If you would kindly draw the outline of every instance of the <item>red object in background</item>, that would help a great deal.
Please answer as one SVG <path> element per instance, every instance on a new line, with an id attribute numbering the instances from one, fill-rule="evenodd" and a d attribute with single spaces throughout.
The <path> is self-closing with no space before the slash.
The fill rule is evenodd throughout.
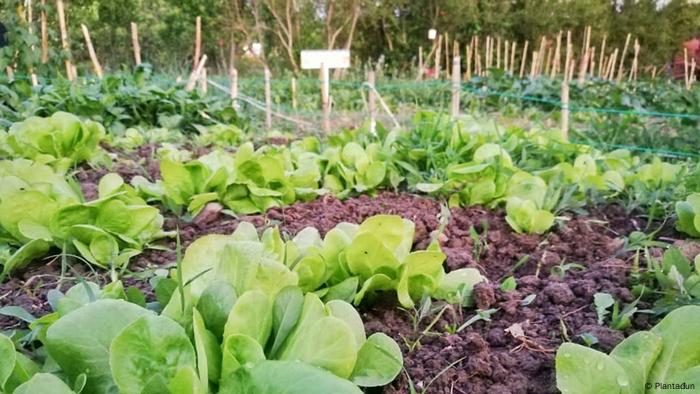
<path id="1" fill-rule="evenodd" d="M 688 57 L 688 68 L 690 68 L 693 57 L 696 62 L 696 67 L 695 72 L 697 76 L 700 76 L 700 38 L 695 38 L 683 43 L 683 49 L 687 49 Z M 682 49 L 675 56 L 671 65 L 671 73 L 674 78 L 679 79 L 685 79 L 685 57 L 684 50 Z"/>

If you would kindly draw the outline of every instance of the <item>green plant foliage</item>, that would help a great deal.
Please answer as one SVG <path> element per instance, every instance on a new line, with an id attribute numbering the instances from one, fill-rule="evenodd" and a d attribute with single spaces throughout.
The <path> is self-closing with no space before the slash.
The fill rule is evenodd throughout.
<path id="1" fill-rule="evenodd" d="M 3 266 L 2 277 L 22 267 L 34 259 L 45 255 L 52 245 L 64 249 L 65 253 L 79 252 L 86 261 L 99 267 L 125 267 L 131 257 L 136 255 L 153 240 L 169 235 L 162 231 L 163 218 L 157 208 L 149 206 L 116 174 L 107 174 L 100 181 L 98 186 L 99 198 L 85 203 L 76 186 L 68 182 L 48 166 L 19 159 L 0 162 L 0 176 L 7 186 L 0 194 L 0 239 L 17 248 L 5 261 L 0 261 Z"/>
<path id="2" fill-rule="evenodd" d="M 685 233 L 695 238 L 700 238 L 700 193 L 693 193 L 686 197 L 685 201 L 678 201 L 675 206 L 678 219 L 675 227 L 680 231 Z"/>
<path id="3" fill-rule="evenodd" d="M 698 349 L 700 345 L 700 338 L 684 334 L 691 331 L 700 324 L 700 306 L 686 306 L 677 309 L 670 313 L 659 323 L 649 331 L 637 332 L 620 343 L 609 355 L 577 344 L 565 343 L 557 350 L 556 361 L 557 387 L 564 393 L 598 393 L 602 392 L 637 393 L 659 393 L 666 390 L 656 386 L 655 382 L 682 382 L 688 384 L 700 385 L 700 361 Z"/>
<path id="4" fill-rule="evenodd" d="M 10 127 L 6 137 L 0 138 L 8 147 L 11 156 L 31 159 L 38 162 L 50 164 L 64 170 L 75 164 L 91 160 L 100 152 L 98 145 L 105 135 L 104 128 L 98 123 L 91 121 L 82 122 L 77 116 L 64 112 L 57 112 L 49 117 L 31 117 Z"/>

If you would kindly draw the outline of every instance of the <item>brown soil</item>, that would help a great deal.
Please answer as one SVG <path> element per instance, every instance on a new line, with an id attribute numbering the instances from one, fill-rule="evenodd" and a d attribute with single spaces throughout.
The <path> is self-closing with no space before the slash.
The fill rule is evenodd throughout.
<path id="1" fill-rule="evenodd" d="M 599 340 L 598 348 L 608 350 L 624 338 L 624 334 L 599 325 L 591 303 L 594 292 L 607 292 L 624 302 L 631 302 L 633 297 L 627 289 L 628 264 L 621 252 L 622 241 L 618 238 L 634 229 L 612 207 L 610 217 L 616 219 L 605 225 L 598 220 L 582 217 L 568 220 L 544 236 L 515 234 L 507 224 L 502 212 L 474 207 L 466 209 L 453 209 L 441 243 L 447 258 L 447 270 L 476 266 L 490 281 L 477 287 L 474 294 L 477 309 L 497 309 L 489 321 L 478 321 L 458 332 L 454 330 L 475 314 L 474 308 L 462 309 L 449 307 L 429 333 L 420 334 L 435 316 L 426 317 L 415 331 L 409 313 L 398 308 L 394 301 L 386 297 L 373 305 L 363 305 L 362 312 L 368 332 L 382 331 L 392 336 L 403 348 L 406 372 L 384 391 L 390 393 L 409 393 L 409 377 L 419 392 L 432 381 L 427 393 L 556 393 L 553 360 L 556 347 L 567 338 L 580 342 L 579 334 L 590 333 Z M 269 210 L 266 214 L 233 218 L 220 213 L 204 220 L 184 222 L 168 214 L 165 228 L 180 228 L 183 247 L 204 234 L 232 232 L 241 220 L 250 221 L 259 228 L 279 224 L 284 234 L 293 235 L 306 226 L 314 226 L 323 234 L 342 221 L 359 223 L 369 216 L 382 213 L 399 214 L 416 223 L 415 247 L 424 248 L 439 225 L 440 205 L 432 199 L 401 193 L 381 192 L 375 197 L 360 196 L 342 201 L 329 197 Z M 46 292 L 56 286 L 61 261 L 32 265 L 0 286 L 0 305 L 19 305 L 36 315 L 47 313 Z M 175 253 L 150 250 L 137 257 L 130 267 L 137 274 L 125 276 L 127 284 L 149 291 L 147 279 L 138 279 L 138 273 L 173 263 Z M 511 274 L 516 278 L 517 289 L 509 292 L 500 291 L 500 281 Z M 483 237 L 481 252 L 477 253 L 469 230 L 472 226 Z M 0 330 L 23 326 L 17 320 L 0 316 Z M 562 277 L 555 267 L 568 263 L 583 264 L 585 269 L 569 269 Z M 104 282 L 106 276 L 87 273 L 81 264 L 73 266 L 88 279 Z M 633 323 L 634 329 L 647 328 L 650 322 L 642 316 Z M 516 332 L 521 328 L 525 336 L 511 335 L 506 329 Z M 61 285 L 64 290 L 75 281 L 70 279 Z M 536 297 L 528 304 L 522 301 L 531 295 Z M 174 249 L 174 241 L 169 240 L 166 245 Z M 516 269 L 517 261 L 526 261 Z"/>

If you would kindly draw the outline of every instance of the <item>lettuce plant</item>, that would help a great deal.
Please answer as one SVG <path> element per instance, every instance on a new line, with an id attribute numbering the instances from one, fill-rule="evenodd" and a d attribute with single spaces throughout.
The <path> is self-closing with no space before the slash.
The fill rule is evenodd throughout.
<path id="1" fill-rule="evenodd" d="M 13 156 L 26 158 L 54 165 L 58 168 L 65 169 L 75 164 L 90 160 L 99 149 L 98 145 L 105 135 L 104 128 L 98 123 L 89 120 L 82 122 L 77 116 L 64 112 L 57 112 L 48 118 L 32 117 L 12 125 L 9 130 L 6 139 Z"/>
<path id="2" fill-rule="evenodd" d="M 677 217 L 676 228 L 680 231 L 685 233 L 695 238 L 700 238 L 700 193 L 692 193 L 686 197 L 685 201 L 680 201 L 676 202 L 676 211 Z"/>
<path id="3" fill-rule="evenodd" d="M 128 301 L 120 281 L 101 289 L 93 283 L 78 283 L 65 294 L 53 294 L 55 312 L 43 317 L 32 324 L 44 346 L 40 354 L 49 354 L 46 364 L 54 374 L 42 374 L 41 358 L 30 359 L 17 351 L 7 337 L 0 335 L 0 389 L 6 392 L 39 393 L 52 383 L 51 392 L 72 392 L 68 387 L 92 393 L 137 393 L 148 392 L 171 393 L 238 393 L 261 392 L 361 394 L 359 387 L 383 386 L 391 382 L 402 369 L 403 359 L 398 345 L 385 334 L 377 333 L 367 336 L 359 313 L 348 303 L 338 300 L 323 303 L 314 293 L 305 294 L 296 286 L 284 287 L 274 295 L 258 290 L 239 291 L 214 280 L 204 291 L 197 303 L 188 307 L 190 325 L 182 325 L 168 316 L 168 308 L 161 315 Z M 31 387 L 33 391 L 22 391 L 17 387 Z"/>
<path id="4" fill-rule="evenodd" d="M 329 147 L 323 151 L 322 156 L 325 163 L 323 186 L 341 198 L 348 195 L 351 191 L 360 192 L 367 192 L 375 189 L 384 182 L 387 174 L 387 165 L 381 156 L 381 146 L 377 143 L 371 143 L 365 147 L 355 142 L 349 142 L 340 147 Z"/>
<path id="5" fill-rule="evenodd" d="M 519 233 L 531 233 L 542 234 L 552 226 L 554 222 L 554 216 L 551 212 L 539 208 L 534 200 L 524 199 L 517 197 L 512 197 L 507 200 L 506 210 L 507 214 L 505 219 L 514 230 Z"/>
<path id="6" fill-rule="evenodd" d="M 69 253 L 77 250 L 89 263 L 102 267 L 123 267 L 150 242 L 167 235 L 162 230 L 163 218 L 157 208 L 149 206 L 116 174 L 106 174 L 98 184 L 99 198 L 85 203 L 77 189 L 51 170 L 48 166 L 17 160 L 0 163 L 0 176 L 9 186 L 0 193 L 0 237 L 7 239 L 8 243 L 19 247 L 4 263 L 0 279 L 33 260 L 46 254 L 53 245 Z"/>
<path id="7" fill-rule="evenodd" d="M 661 385 L 665 383 L 673 383 L 700 386 L 700 337 L 690 334 L 700 326 L 700 306 L 693 305 L 679 308 L 673 311 L 649 331 L 643 331 L 633 334 L 617 345 L 609 355 L 587 347 L 572 343 L 563 343 L 558 350 L 556 357 L 556 371 L 557 387 L 564 393 L 591 394 L 596 393 L 658 393 L 667 392 L 667 388 Z"/>

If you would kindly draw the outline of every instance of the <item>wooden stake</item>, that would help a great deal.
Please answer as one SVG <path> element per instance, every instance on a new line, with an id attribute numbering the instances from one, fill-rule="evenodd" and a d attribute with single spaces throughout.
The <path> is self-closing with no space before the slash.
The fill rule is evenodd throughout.
<path id="1" fill-rule="evenodd" d="M 514 73 L 515 61 L 515 57 L 517 46 L 517 42 L 513 40 L 511 48 L 510 67 L 510 73 L 512 74 Z"/>
<path id="2" fill-rule="evenodd" d="M 551 64 L 553 56 L 553 53 L 554 49 L 550 46 L 547 51 L 547 55 L 546 60 L 544 64 L 544 73 L 545 75 L 549 75 L 551 71 Z"/>
<path id="3" fill-rule="evenodd" d="M 30 35 L 32 34 L 33 11 L 32 4 L 32 0 L 27 0 L 27 28 Z M 33 86 L 38 86 L 38 80 L 33 67 L 29 67 L 29 72 L 31 80 Z M 30 47 L 32 52 L 34 52 L 35 47 L 32 44 Z"/>
<path id="4" fill-rule="evenodd" d="M 297 108 L 297 83 L 296 78 L 292 77 L 291 82 L 291 89 L 292 103 L 292 107 L 295 111 Z"/>
<path id="5" fill-rule="evenodd" d="M 547 44 L 547 40 L 545 35 L 541 39 L 540 46 L 537 55 L 537 63 L 535 71 L 535 75 L 538 76 L 541 72 L 542 66 L 545 60 L 545 55 Z"/>
<path id="6" fill-rule="evenodd" d="M 206 96 L 206 95 L 208 91 L 207 68 L 203 68 L 201 74 L 200 72 L 199 81 L 199 92 L 201 96 Z"/>
<path id="7" fill-rule="evenodd" d="M 561 122 L 562 134 L 565 141 L 568 141 L 569 123 L 569 86 L 567 81 L 563 79 L 561 87 Z"/>
<path id="8" fill-rule="evenodd" d="M 95 73 L 101 80 L 103 77 L 103 71 L 101 66 L 96 55 L 90 36 L 87 26 L 81 23 L 81 27 L 84 37 L 88 51 L 93 67 Z"/>
<path id="9" fill-rule="evenodd" d="M 634 56 L 631 68 L 629 79 L 630 82 L 633 78 L 636 82 L 637 77 L 638 59 L 639 52 L 640 50 L 640 46 L 639 42 L 637 38 L 635 38 L 634 47 Z"/>
<path id="10" fill-rule="evenodd" d="M 201 51 L 201 17 L 197 15 L 196 19 L 195 34 L 195 45 L 193 63 L 193 69 L 197 69 L 200 57 Z"/>
<path id="11" fill-rule="evenodd" d="M 421 46 L 419 47 L 418 60 L 418 73 L 417 80 L 422 80 L 424 71 L 423 56 L 423 47 Z"/>
<path id="12" fill-rule="evenodd" d="M 232 101 L 232 106 L 237 109 L 238 106 L 237 100 L 238 96 L 238 73 L 237 69 L 232 67 L 230 70 L 230 98 Z"/>
<path id="13" fill-rule="evenodd" d="M 459 115 L 460 103 L 461 81 L 461 72 L 460 68 L 461 60 L 459 56 L 455 56 L 453 59 L 452 66 L 452 109 L 451 113 L 454 119 Z"/>
<path id="14" fill-rule="evenodd" d="M 527 58 L 529 41 L 526 40 L 524 46 L 524 50 L 523 48 L 521 63 L 519 75 L 519 78 L 522 79 L 524 75 L 525 66 Z"/>
<path id="15" fill-rule="evenodd" d="M 138 36 L 138 28 L 137 23 L 131 22 L 130 26 L 131 26 L 132 43 L 134 54 L 134 59 L 137 66 L 141 65 L 141 53 L 139 41 Z"/>
<path id="16" fill-rule="evenodd" d="M 689 74 L 688 53 L 687 48 L 684 48 L 684 80 L 686 89 L 689 89 L 689 83 L 690 79 L 689 78 Z"/>
<path id="17" fill-rule="evenodd" d="M 557 39 L 556 46 L 554 54 L 554 58 L 552 60 L 552 64 L 550 76 L 553 80 L 558 73 L 560 68 L 561 56 L 561 39 L 562 33 L 560 30 L 557 35 Z"/>
<path id="18" fill-rule="evenodd" d="M 45 9 L 46 5 L 46 0 L 41 0 L 42 8 L 40 14 L 41 40 L 41 60 L 42 64 L 48 63 L 48 38 L 47 17 Z"/>
<path id="19" fill-rule="evenodd" d="M 66 24 L 64 9 L 63 0 L 56 0 L 56 4 L 59 21 L 59 25 L 61 40 L 62 47 L 64 51 L 70 52 L 70 47 L 69 45 Z M 71 61 L 67 58 L 65 61 L 65 65 L 67 77 L 72 82 L 75 78 Z"/>
<path id="20" fill-rule="evenodd" d="M 501 64 L 501 40 L 500 35 L 497 39 L 496 55 L 497 59 L 496 68 L 499 68 L 500 70 Z"/>
<path id="21" fill-rule="evenodd" d="M 595 47 L 591 47 L 589 51 L 589 55 L 590 61 L 588 69 L 591 76 L 591 77 L 595 77 L 595 69 L 596 57 L 595 59 L 596 53 L 596 47 L 594 46 Z"/>
<path id="22" fill-rule="evenodd" d="M 441 57 L 442 39 L 442 35 L 438 35 L 438 41 L 435 56 L 435 62 L 434 79 L 439 79 L 440 75 L 440 65 Z"/>
<path id="23" fill-rule="evenodd" d="M 375 82 L 375 73 L 371 69 L 368 73 L 368 84 L 370 87 L 368 97 L 368 108 L 370 116 L 370 131 L 373 135 L 376 134 L 376 117 L 377 113 L 376 108 Z"/>
<path id="24" fill-rule="evenodd" d="M 184 90 L 189 91 L 193 90 L 206 63 L 207 59 L 207 55 L 202 55 L 201 59 L 196 63 L 198 64 L 197 68 L 192 71 L 190 75 L 187 83 Z"/>
<path id="25" fill-rule="evenodd" d="M 572 56 L 571 30 L 567 30 L 567 42 L 565 62 L 564 77 L 564 79 L 568 79 L 569 74 L 570 75 L 569 71 L 569 67 Z"/>
<path id="26" fill-rule="evenodd" d="M 323 116 L 323 128 L 325 133 L 330 134 L 330 105 L 329 82 L 329 75 L 328 68 L 322 62 L 320 70 L 321 89 Z"/>
<path id="27" fill-rule="evenodd" d="M 611 60 L 610 58 L 609 68 L 608 72 L 606 74 L 606 79 L 611 80 L 614 78 L 615 68 L 617 60 L 618 54 L 618 49 L 617 47 L 613 53 Z"/>
<path id="28" fill-rule="evenodd" d="M 466 68 L 465 77 L 466 81 L 470 81 L 472 77 L 472 44 L 468 44 L 466 48 Z M 473 43 L 473 38 L 472 41 Z"/>
<path id="29" fill-rule="evenodd" d="M 504 47 L 504 53 L 503 68 L 506 73 L 507 73 L 509 64 L 508 65 L 509 57 L 509 44 L 510 44 L 509 40 L 505 40 Z"/>
<path id="30" fill-rule="evenodd" d="M 658 66 L 653 66 L 651 75 L 651 79 L 654 80 L 656 79 L 657 67 Z"/>
<path id="31" fill-rule="evenodd" d="M 445 33 L 444 43 L 445 69 L 445 76 L 448 80 L 450 77 L 450 70 L 449 63 L 450 65 L 449 58 L 450 60 L 449 51 L 449 40 L 448 33 Z"/>
<path id="32" fill-rule="evenodd" d="M 627 52 L 631 37 L 631 33 L 628 33 L 622 53 L 617 74 L 617 80 L 618 84 L 622 80 L 624 71 L 624 67 L 625 57 Z"/>
<path id="33" fill-rule="evenodd" d="M 585 81 L 585 78 L 588 65 L 589 61 L 590 52 L 591 51 L 587 50 L 586 51 L 583 55 L 582 53 L 582 59 L 580 63 L 579 69 L 578 84 L 579 87 L 582 87 Z"/>
<path id="34" fill-rule="evenodd" d="M 481 54 L 479 48 L 479 36 L 476 36 L 475 41 L 475 46 L 473 50 L 475 58 L 475 71 L 477 76 L 482 76 L 482 71 Z"/>
<path id="35" fill-rule="evenodd" d="M 530 78 L 535 78 L 536 74 L 535 74 L 537 69 L 538 59 L 538 51 L 534 50 L 532 52 L 532 57 L 530 73 Z"/>
<path id="36" fill-rule="evenodd" d="M 265 87 L 264 85 L 265 102 L 266 116 L 265 121 L 266 129 L 271 131 L 272 127 L 272 106 L 270 72 L 269 68 L 266 65 L 264 68 L 264 81 Z"/>
<path id="37" fill-rule="evenodd" d="M 604 69 L 605 49 L 606 45 L 607 35 L 606 33 L 603 38 L 600 54 L 599 59 L 598 77 L 602 79 Z"/>

